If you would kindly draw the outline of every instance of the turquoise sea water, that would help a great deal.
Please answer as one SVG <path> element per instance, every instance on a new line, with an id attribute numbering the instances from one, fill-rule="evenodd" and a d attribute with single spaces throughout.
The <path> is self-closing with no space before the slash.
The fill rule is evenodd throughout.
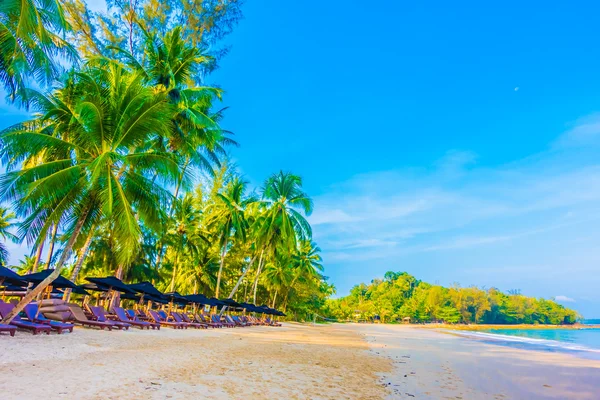
<path id="1" fill-rule="evenodd" d="M 509 328 L 495 329 L 490 329 L 472 332 L 460 332 L 459 335 L 488 342 L 494 344 L 519 348 L 555 352 L 566 352 L 587 358 L 600 359 L 600 329 L 596 328 L 587 328 L 583 327 L 579 329 L 513 329 Z"/>

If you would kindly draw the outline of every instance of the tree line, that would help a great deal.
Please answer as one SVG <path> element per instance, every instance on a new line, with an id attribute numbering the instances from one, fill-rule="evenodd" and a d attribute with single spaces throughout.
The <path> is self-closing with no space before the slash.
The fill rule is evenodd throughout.
<path id="1" fill-rule="evenodd" d="M 24 273 L 54 267 L 53 274 L 29 293 L 15 309 L 17 313 L 61 273 L 80 284 L 84 276 L 114 275 L 127 281 L 152 281 L 160 290 L 203 294 L 267 304 L 302 317 L 320 308 L 333 289 L 324 276 L 320 250 L 312 240 L 312 230 L 306 219 L 314 207 L 299 175 L 281 171 L 268 176 L 260 187 L 252 190 L 228 158 L 228 149 L 239 145 L 224 126 L 223 89 L 206 84 L 206 78 L 229 49 L 217 45 L 241 19 L 240 0 L 107 1 L 107 12 L 92 12 L 83 1 L 4 0 L 0 13 L 0 79 L 9 101 L 33 112 L 31 118 L 0 131 L 0 159 L 6 172 L 0 176 L 0 202 L 8 206 L 0 209 L 0 238 L 26 243 L 33 251 L 15 268 Z M 5 245 L 0 246 L 0 255 L 3 265 L 8 257 Z"/>
<path id="2" fill-rule="evenodd" d="M 368 285 L 364 283 L 354 286 L 348 296 L 328 300 L 324 309 L 327 317 L 342 320 L 371 319 L 378 318 L 383 322 L 396 322 L 408 319 L 412 322 L 478 323 L 489 324 L 572 324 L 580 319 L 576 312 L 561 305 L 552 300 L 523 296 L 516 290 L 507 295 L 494 287 L 486 290 L 475 287 L 461 287 L 457 285 L 449 288 L 424 282 L 405 272 L 389 272 L 385 273 L 384 279 L 375 279 Z"/>

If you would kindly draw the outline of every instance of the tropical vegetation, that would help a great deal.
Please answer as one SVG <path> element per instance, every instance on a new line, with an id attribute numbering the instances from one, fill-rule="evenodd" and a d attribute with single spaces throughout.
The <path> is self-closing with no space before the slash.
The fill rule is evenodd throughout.
<path id="1" fill-rule="evenodd" d="M 152 0 L 129 2 L 107 1 L 107 13 L 93 12 L 80 0 L 42 2 L 34 0 L 7 0 L 0 10 L 0 77 L 9 102 L 20 104 L 32 112 L 30 119 L 4 129 L 0 134 L 0 159 L 6 172 L 0 176 L 0 201 L 8 207 L 0 209 L 0 239 L 26 242 L 33 252 L 15 269 L 22 273 L 53 267 L 54 273 L 25 296 L 14 312 L 41 293 L 60 273 L 81 284 L 86 276 L 114 275 L 129 282 L 148 280 L 162 290 L 231 298 L 279 308 L 300 319 L 320 309 L 334 289 L 325 281 L 319 248 L 312 240 L 312 230 L 306 218 L 312 211 L 312 202 L 300 177 L 290 172 L 276 171 L 258 187 L 252 188 L 229 160 L 229 149 L 238 145 L 224 125 L 222 89 L 206 84 L 206 78 L 228 51 L 217 43 L 231 31 L 241 16 L 239 0 L 157 2 Z M 4 242 L 0 248 L 0 263 L 5 264 L 9 256 Z"/>
<path id="2" fill-rule="evenodd" d="M 405 272 L 389 272 L 385 274 L 384 279 L 375 279 L 368 285 L 364 283 L 354 286 L 348 296 L 328 300 L 325 307 L 325 316 L 340 320 L 378 319 L 382 322 L 396 322 L 407 321 L 419 323 L 429 322 L 489 324 L 573 324 L 580 318 L 576 312 L 561 305 L 552 300 L 528 297 L 520 294 L 520 291 L 512 291 L 507 294 L 493 288 L 487 290 L 475 287 L 462 287 L 455 285 L 449 288 L 424 282 Z"/>

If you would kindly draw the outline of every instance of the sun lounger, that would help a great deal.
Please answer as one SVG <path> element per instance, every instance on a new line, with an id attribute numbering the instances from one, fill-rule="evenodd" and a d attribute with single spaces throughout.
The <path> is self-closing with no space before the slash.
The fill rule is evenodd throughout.
<path id="1" fill-rule="evenodd" d="M 283 325 L 275 321 L 270 319 L 271 318 L 267 318 L 266 320 L 267 324 L 271 325 L 269 326 L 275 326 L 280 327 Z"/>
<path id="2" fill-rule="evenodd" d="M 59 334 L 66 330 L 72 333 L 74 325 L 69 323 L 65 323 L 48 319 L 43 314 L 38 311 L 38 305 L 34 303 L 31 303 L 25 306 L 24 311 L 26 315 L 28 320 L 35 323 L 44 324 L 49 326 Z"/>
<path id="3" fill-rule="evenodd" d="M 157 311 L 157 312 L 161 318 L 165 321 L 170 322 L 174 322 L 180 324 L 180 325 L 183 329 L 187 329 L 189 325 L 181 321 L 179 321 L 172 316 L 167 315 L 167 313 L 163 310 L 162 310 Z"/>
<path id="4" fill-rule="evenodd" d="M 151 329 L 149 328 L 156 329 L 160 329 L 160 325 L 153 323 L 139 320 L 132 311 L 130 315 L 129 310 L 125 311 L 122 307 L 113 307 L 114 316 L 119 322 L 126 323 L 131 325 L 136 326 L 143 330 L 144 328 Z M 133 314 L 133 317 L 130 316 Z"/>
<path id="5" fill-rule="evenodd" d="M 196 314 L 195 313 L 194 318 L 195 321 L 200 323 L 204 323 L 214 328 L 221 328 L 224 326 L 220 323 L 216 323 L 212 321 L 208 318 L 206 317 L 202 314 Z"/>
<path id="6" fill-rule="evenodd" d="M 125 310 L 126 316 L 127 317 L 129 318 L 129 322 L 133 323 L 133 322 L 137 323 L 133 325 L 136 325 L 141 326 L 144 324 L 150 324 L 148 325 L 152 327 L 152 329 L 156 329 L 160 330 L 160 325 L 159 323 L 151 322 L 149 318 L 145 317 L 147 319 L 143 320 L 137 315 L 136 315 L 135 311 L 131 309 L 127 309 L 129 310 Z M 115 313 L 117 310 L 117 308 L 115 308 Z"/>
<path id="7" fill-rule="evenodd" d="M 222 324 L 223 326 L 230 327 L 235 327 L 235 324 L 233 324 L 229 322 L 226 320 L 219 320 L 219 316 L 215 315 L 211 315 L 211 319 L 213 322 Z"/>
<path id="8" fill-rule="evenodd" d="M 205 328 L 203 325 L 189 321 L 185 321 L 182 314 L 175 312 L 170 312 L 171 315 L 175 321 L 176 322 L 182 323 L 187 325 L 196 329 L 200 329 Z"/>
<path id="9" fill-rule="evenodd" d="M 148 313 L 154 322 L 158 323 L 161 325 L 169 326 L 175 329 L 182 329 L 184 328 L 183 324 L 175 322 L 171 322 L 167 321 L 160 316 L 156 311 L 152 310 L 148 310 Z"/>
<path id="10" fill-rule="evenodd" d="M 10 336 L 13 337 L 14 337 L 17 327 L 12 325 L 0 324 L 0 332 L 9 332 Z"/>
<path id="11" fill-rule="evenodd" d="M 260 325 L 255 321 L 250 318 L 251 317 L 245 316 L 241 316 L 240 319 L 248 324 L 253 325 L 253 326 Z"/>
<path id="12" fill-rule="evenodd" d="M 231 316 L 230 319 L 234 322 L 240 326 L 247 327 L 253 325 L 244 321 L 238 316 Z"/>
<path id="13" fill-rule="evenodd" d="M 195 324 L 200 326 L 201 328 L 205 329 L 209 328 L 207 324 L 203 322 L 199 322 L 191 319 L 187 314 L 183 313 L 178 313 L 183 320 L 183 322 Z"/>
<path id="14" fill-rule="evenodd" d="M 241 322 L 235 319 L 234 318 L 236 317 L 229 316 L 225 316 L 225 320 L 232 324 L 234 324 L 234 326 L 241 327 L 245 327 L 246 325 L 241 323 Z"/>
<path id="15" fill-rule="evenodd" d="M 113 325 L 109 323 L 98 321 L 90 320 L 85 314 L 82 308 L 74 304 L 67 304 L 70 310 L 73 317 L 74 322 L 79 324 L 83 326 L 93 327 L 97 327 L 103 330 L 106 328 L 109 330 L 112 330 Z"/>
<path id="16" fill-rule="evenodd" d="M 116 328 L 121 330 L 123 329 L 128 330 L 132 324 L 128 322 L 124 322 L 116 320 L 111 319 L 107 316 L 105 311 L 103 307 L 97 306 L 88 306 L 89 311 L 93 314 L 97 321 L 101 322 L 105 322 L 111 324 Z"/>
<path id="17" fill-rule="evenodd" d="M 22 329 L 30 330 L 34 335 L 41 332 L 44 333 L 49 334 L 51 330 L 50 326 L 22 320 L 19 315 L 16 315 L 10 323 L 9 325 L 12 325 Z M 13 310 L 14 306 L 13 304 L 1 303 L 0 306 L 0 315 L 3 319 L 9 313 Z"/>

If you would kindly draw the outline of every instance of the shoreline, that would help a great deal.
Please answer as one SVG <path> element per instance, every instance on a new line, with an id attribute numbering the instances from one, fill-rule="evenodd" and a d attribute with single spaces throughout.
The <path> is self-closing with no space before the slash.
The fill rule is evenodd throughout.
<path id="1" fill-rule="evenodd" d="M 369 343 L 373 353 L 387 357 L 394 365 L 394 372 L 382 375 L 382 382 L 391 390 L 390 399 L 412 397 L 423 399 L 456 398 L 469 399 L 595 399 L 600 388 L 600 362 L 565 354 L 512 348 L 492 344 L 430 329 L 405 325 L 376 325 L 366 326 L 357 324 L 357 329 Z"/>
<path id="2" fill-rule="evenodd" d="M 516 324 L 512 325 L 508 324 L 478 324 L 464 325 L 458 324 L 454 325 L 450 324 L 430 324 L 416 325 L 408 325 L 411 326 L 427 329 L 437 329 L 460 330 L 475 331 L 489 329 L 530 329 L 534 330 L 559 329 L 573 330 L 588 329 L 600 329 L 600 325 L 596 324 L 591 325 L 579 324 L 568 325 L 532 324 Z"/>

